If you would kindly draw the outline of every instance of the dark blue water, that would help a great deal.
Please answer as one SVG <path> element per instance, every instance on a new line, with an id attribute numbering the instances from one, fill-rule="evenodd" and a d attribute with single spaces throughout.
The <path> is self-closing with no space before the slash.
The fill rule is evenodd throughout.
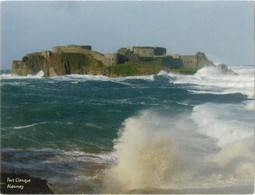
<path id="1" fill-rule="evenodd" d="M 111 149 L 113 144 L 113 139 L 117 137 L 118 130 L 125 119 L 136 114 L 141 110 L 150 109 L 159 110 L 164 113 L 173 114 L 177 114 L 183 112 L 190 112 L 193 105 L 209 102 L 238 103 L 247 100 L 246 96 L 239 93 L 224 95 L 193 94 L 182 88 L 170 83 L 170 79 L 163 76 L 155 76 L 155 80 L 129 79 L 122 81 L 89 81 L 79 81 L 75 82 L 63 79 L 61 81 L 48 78 L 34 79 L 14 79 L 2 81 L 2 148 L 44 148 L 51 147 L 55 148 L 70 147 L 95 147 Z M 182 105 L 183 102 L 189 103 L 189 105 Z"/>

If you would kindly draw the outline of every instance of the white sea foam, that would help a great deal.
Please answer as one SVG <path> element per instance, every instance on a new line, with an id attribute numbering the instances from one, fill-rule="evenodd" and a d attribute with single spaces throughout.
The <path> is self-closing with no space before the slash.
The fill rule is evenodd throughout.
<path id="1" fill-rule="evenodd" d="M 38 150 L 38 149 L 34 149 L 30 151 L 37 152 L 43 152 L 55 154 L 54 158 L 51 158 L 43 162 L 51 163 L 62 162 L 90 162 L 104 164 L 108 164 L 113 163 L 115 162 L 117 158 L 116 154 L 112 152 L 98 153 L 86 152 L 78 150 L 67 151 L 63 150 L 42 149 Z"/>
<path id="2" fill-rule="evenodd" d="M 161 75 L 165 76 L 169 75 L 167 74 L 169 73 L 163 70 L 162 70 L 156 75 L 163 76 Z"/>
<path id="3" fill-rule="evenodd" d="M 101 75 L 86 75 L 74 74 L 70 74 L 72 75 L 67 75 L 61 76 L 51 77 L 51 79 L 59 81 L 104 81 L 119 82 L 127 80 L 132 80 L 136 79 L 145 80 L 153 81 L 154 79 L 153 75 L 143 76 L 135 76 L 121 77 L 113 78 Z"/>
<path id="4" fill-rule="evenodd" d="M 28 157 L 33 158 L 34 155 L 35 159 L 37 155 L 43 156 L 44 155 L 48 156 L 50 155 L 54 156 L 54 159 L 49 159 L 43 162 L 46 162 L 50 163 L 57 162 L 70 161 L 77 162 L 81 161 L 85 162 L 106 163 L 111 163 L 115 162 L 118 157 L 117 157 L 115 153 L 111 152 L 104 152 L 100 153 L 86 152 L 78 150 L 70 150 L 72 151 L 59 149 L 46 148 L 38 149 L 34 148 L 24 149 L 4 148 L 1 149 L 2 152 L 17 152 L 18 157 Z"/>
<path id="5" fill-rule="evenodd" d="M 246 120 L 247 109 L 242 104 L 233 110 L 234 105 L 219 106 L 210 104 L 195 106 L 191 116 L 183 115 L 176 118 L 170 118 L 166 116 L 161 116 L 153 111 L 144 111 L 140 115 L 129 118 L 124 122 L 123 127 L 119 134 L 119 138 L 115 142 L 114 148 L 118 157 L 117 163 L 105 171 L 103 193 L 125 193 L 131 190 L 137 189 L 160 188 L 174 189 L 183 188 L 211 188 L 218 185 L 220 187 L 233 185 L 238 186 L 242 183 L 252 185 L 253 179 L 253 162 L 254 158 L 253 139 L 253 120 Z M 242 119 L 238 121 L 238 114 L 233 112 L 234 111 L 244 115 Z"/>
<path id="6" fill-rule="evenodd" d="M 47 123 L 45 122 L 38 122 L 40 123 L 36 123 L 22 126 L 16 126 L 12 128 L 16 130 L 20 129 L 24 129 L 32 127 L 38 125 Z"/>
<path id="7" fill-rule="evenodd" d="M 231 143 L 251 136 L 254 134 L 253 129 L 254 129 L 253 118 L 253 112 L 246 109 L 246 105 L 240 104 L 242 105 L 222 104 L 206 104 L 202 105 L 194 106 L 193 112 L 191 118 L 194 122 L 198 126 L 197 131 L 201 133 L 211 137 L 217 140 L 218 145 L 221 147 L 227 145 Z"/>
<path id="8" fill-rule="evenodd" d="M 205 67 L 201 69 L 194 75 L 184 75 L 169 73 L 169 76 L 177 79 L 173 82 L 176 84 L 189 84 L 188 89 L 194 93 L 209 93 L 218 94 L 237 93 L 241 93 L 249 96 L 250 97 L 254 97 L 254 70 L 252 66 L 239 66 L 233 67 L 235 66 L 229 67 L 238 73 L 238 75 L 228 75 L 222 74 L 216 67 L 210 66 L 212 67 Z"/>
<path id="9" fill-rule="evenodd" d="M 255 107 L 254 102 L 254 100 L 250 100 L 245 102 L 244 101 L 245 107 L 248 111 L 249 110 L 254 111 L 255 109 L 254 105 Z"/>
<path id="10" fill-rule="evenodd" d="M 37 79 L 42 78 L 44 77 L 44 73 L 42 70 L 40 71 L 35 75 L 32 75 L 30 74 L 26 76 L 21 76 L 10 74 L 2 74 L 0 75 L 0 79 Z"/>
<path id="11" fill-rule="evenodd" d="M 64 151 L 63 154 L 57 156 L 57 158 L 52 159 L 49 161 L 47 162 L 55 162 L 53 161 L 62 162 L 66 161 L 68 162 L 72 161 L 77 162 L 90 162 L 104 164 L 109 164 L 115 162 L 117 158 L 116 154 L 112 153 L 113 152 L 101 153 L 91 153 L 79 151 Z"/>

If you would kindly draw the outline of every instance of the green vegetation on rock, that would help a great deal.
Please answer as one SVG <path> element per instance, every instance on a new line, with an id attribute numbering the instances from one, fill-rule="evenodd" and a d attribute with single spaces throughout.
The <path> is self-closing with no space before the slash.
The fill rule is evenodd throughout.
<path id="1" fill-rule="evenodd" d="M 61 53 L 61 61 L 62 63 L 66 63 L 72 65 L 74 69 L 78 69 L 82 66 L 86 66 L 87 64 L 87 59 L 85 55 L 84 54 L 76 53 Z"/>
<path id="2" fill-rule="evenodd" d="M 149 75 L 156 74 L 160 72 L 160 70 L 169 70 L 165 67 L 157 64 L 152 64 L 138 63 L 140 64 L 132 63 L 126 63 L 124 64 L 120 64 L 115 66 L 109 67 L 109 73 L 111 73 L 110 76 L 115 76 L 115 77 L 119 76 L 123 77 L 124 76 L 132 76 L 145 75 Z"/>
<path id="3" fill-rule="evenodd" d="M 109 72 L 113 75 L 126 76 L 138 75 L 139 73 L 138 67 L 133 64 L 119 64 L 121 65 L 111 66 L 113 67 L 108 67 Z"/>
<path id="4" fill-rule="evenodd" d="M 102 64 L 102 62 L 97 60 L 91 56 L 87 54 L 73 53 L 69 53 L 61 52 L 63 53 L 56 54 L 51 58 L 55 60 L 50 63 L 54 68 L 57 74 L 70 74 L 70 72 L 77 74 L 81 74 L 104 75 L 111 77 L 119 77 L 132 76 L 147 75 L 158 74 L 162 70 L 184 74 L 193 74 L 198 70 L 194 69 L 170 69 L 170 67 L 159 65 L 161 64 L 155 64 L 155 59 L 151 57 L 143 57 L 143 62 L 137 63 L 128 62 L 123 64 L 118 64 L 114 66 L 106 66 Z"/>
<path id="5" fill-rule="evenodd" d="M 169 72 L 173 72 L 182 74 L 191 75 L 196 73 L 197 71 L 197 69 L 187 69 L 184 68 L 180 69 L 168 69 Z"/>
<path id="6" fill-rule="evenodd" d="M 98 61 L 91 56 L 85 54 L 77 53 L 66 53 L 62 52 L 61 55 L 61 61 L 62 63 L 66 63 L 71 66 L 72 66 L 74 70 L 77 70 L 85 67 L 86 66 L 94 65 L 94 64 L 98 62 Z"/>
<path id="7" fill-rule="evenodd" d="M 155 58 L 153 57 L 138 57 L 141 62 L 149 62 L 155 60 Z"/>
<path id="8" fill-rule="evenodd" d="M 172 57 L 168 56 L 164 56 L 163 58 L 162 56 L 162 63 L 166 66 L 172 69 L 178 69 L 183 68 L 183 64 L 181 59 L 176 59 Z"/>

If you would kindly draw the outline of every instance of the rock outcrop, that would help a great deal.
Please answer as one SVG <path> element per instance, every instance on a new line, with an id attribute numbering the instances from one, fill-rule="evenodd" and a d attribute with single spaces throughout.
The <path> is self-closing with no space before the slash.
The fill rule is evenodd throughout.
<path id="1" fill-rule="evenodd" d="M 207 59 L 204 53 L 199 52 L 195 55 L 186 56 L 175 54 L 166 54 L 166 49 L 162 47 L 128 47 L 119 49 L 117 53 L 112 53 L 102 54 L 92 50 L 92 47 L 87 45 L 70 45 L 66 46 L 59 46 L 53 47 L 53 51 L 43 51 L 39 53 L 32 53 L 24 56 L 21 61 L 13 61 L 12 72 L 15 75 L 21 75 L 23 76 L 31 74 L 37 74 L 40 70 L 44 71 L 44 76 L 47 77 L 58 76 L 68 74 L 79 74 L 106 75 L 112 77 L 127 76 L 138 75 L 155 74 L 162 70 L 184 70 L 184 72 L 193 72 L 205 66 L 213 65 L 213 63 Z"/>
<path id="2" fill-rule="evenodd" d="M 53 194 L 53 191 L 49 188 L 48 183 L 46 180 L 38 178 L 30 177 L 28 174 L 24 173 L 1 173 L 1 193 L 6 194 Z"/>
<path id="3" fill-rule="evenodd" d="M 219 64 L 217 67 L 220 72 L 224 74 L 233 75 L 237 75 L 237 73 L 228 68 L 226 64 Z"/>
<path id="4" fill-rule="evenodd" d="M 25 76 L 31 74 L 36 74 L 41 70 L 45 70 L 45 67 L 47 60 L 41 53 L 31 53 L 33 54 L 28 54 L 23 57 L 22 60 L 23 61 L 13 61 L 12 69 L 12 73 L 16 75 L 20 75 Z"/>

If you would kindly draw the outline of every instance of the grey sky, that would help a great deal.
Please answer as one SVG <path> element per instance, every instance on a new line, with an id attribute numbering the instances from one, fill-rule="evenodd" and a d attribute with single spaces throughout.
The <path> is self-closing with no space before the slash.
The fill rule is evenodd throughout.
<path id="1" fill-rule="evenodd" d="M 167 48 L 167 53 L 194 54 L 198 51 L 202 51 L 206 53 L 210 59 L 219 62 L 225 63 L 229 65 L 248 64 L 254 64 L 254 2 L 245 1 L 233 2 L 176 2 L 172 1 L 152 2 L 138 1 L 128 2 L 124 1 L 118 2 L 88 2 L 84 1 L 66 2 L 30 2 L 26 1 L 18 2 L 7 2 L 1 2 L 1 65 L 2 69 L 11 68 L 12 60 L 21 60 L 26 53 L 48 50 L 57 45 L 77 44 L 84 45 L 88 44 L 92 45 L 92 49 L 104 53 L 116 52 L 119 48 L 138 44 L 140 46 L 161 46 Z"/>

